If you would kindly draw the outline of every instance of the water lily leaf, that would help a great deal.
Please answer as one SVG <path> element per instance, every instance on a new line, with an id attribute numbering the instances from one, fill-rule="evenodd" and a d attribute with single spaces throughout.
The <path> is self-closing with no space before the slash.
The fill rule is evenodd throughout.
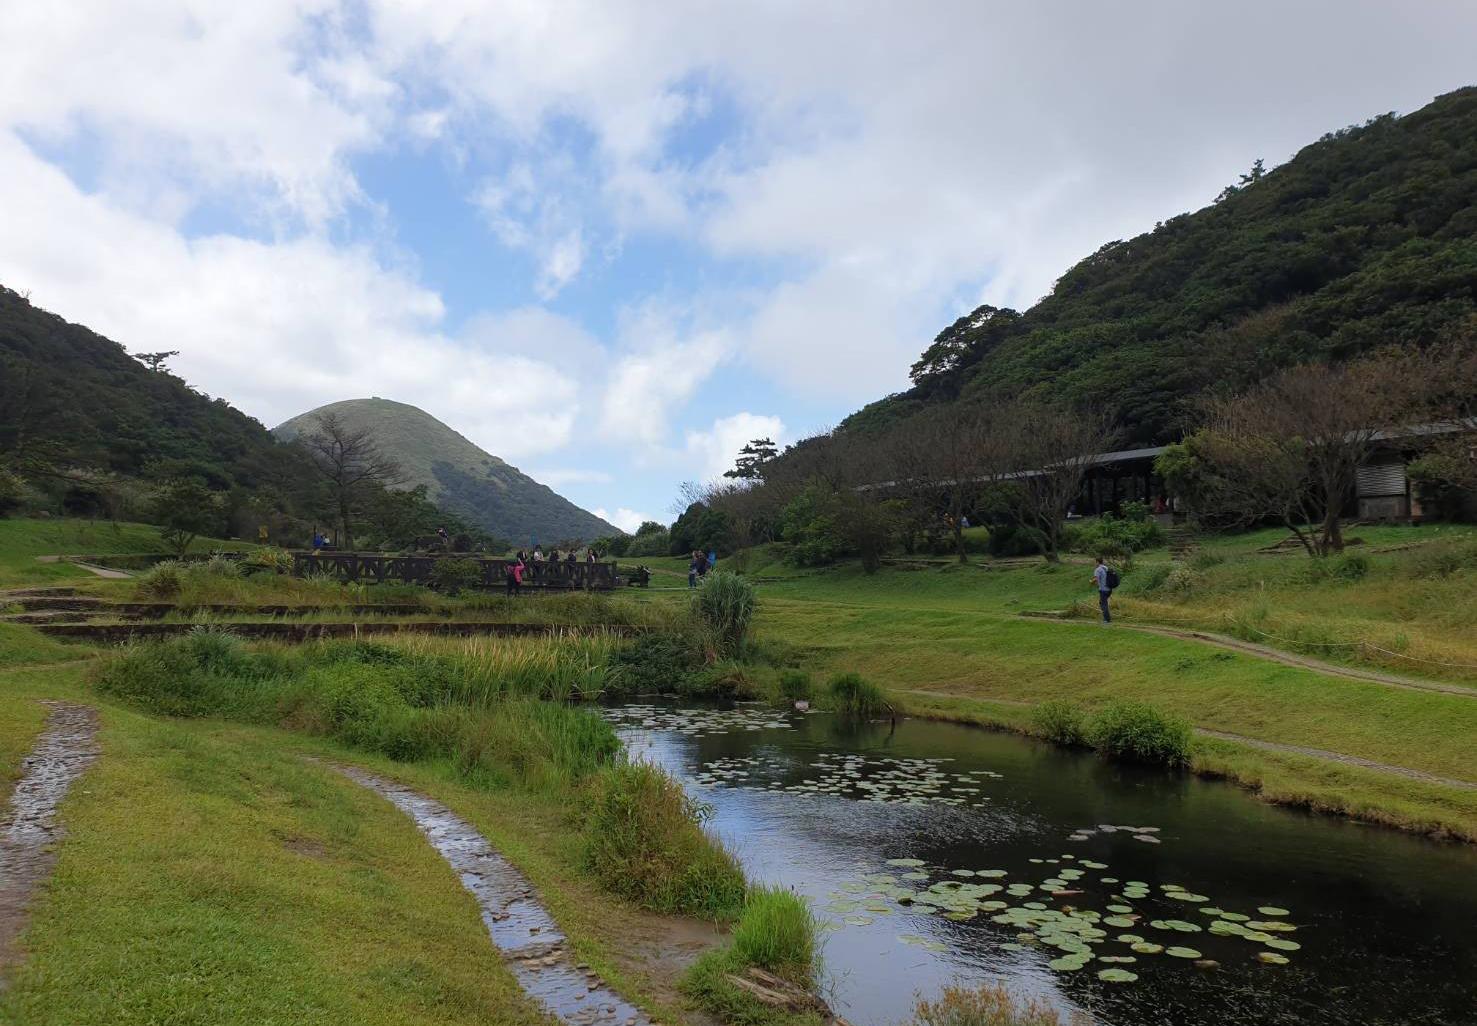
<path id="1" fill-rule="evenodd" d="M 1118 904 L 1111 904 L 1107 906 L 1108 911 L 1120 914 L 1132 913 L 1135 910 L 1130 906 Z"/>
<path id="2" fill-rule="evenodd" d="M 1222 912 L 1219 917 L 1227 921 L 1243 923 L 1249 921 L 1250 917 L 1243 914 L 1232 912 Z"/>
<path id="3" fill-rule="evenodd" d="M 871 917 L 858 915 L 846 916 L 843 921 L 848 925 L 853 926 L 863 926 L 870 925 L 873 921 Z"/>
<path id="4" fill-rule="evenodd" d="M 1188 959 L 1198 959 L 1202 957 L 1201 952 L 1195 949 L 1186 947 L 1174 946 L 1165 949 L 1165 954 L 1174 957 Z"/>
<path id="5" fill-rule="evenodd" d="M 886 865 L 903 868 L 915 868 L 924 866 L 926 864 L 923 860 L 911 858 L 899 858 L 886 860 Z"/>
<path id="6" fill-rule="evenodd" d="M 1117 939 L 1119 942 L 1131 945 L 1145 942 L 1145 938 L 1133 933 L 1123 933 L 1118 935 Z"/>
<path id="7" fill-rule="evenodd" d="M 1262 951 L 1257 954 L 1258 960 L 1266 964 L 1281 965 L 1289 964 L 1290 960 L 1285 956 L 1275 952 L 1269 951 Z"/>
<path id="8" fill-rule="evenodd" d="M 1223 913 L 1221 909 L 1211 906 L 1199 908 L 1200 912 L 1205 915 L 1218 917 L 1222 915 Z"/>
<path id="9" fill-rule="evenodd" d="M 1136 919 L 1124 916 L 1110 916 L 1101 921 L 1106 925 L 1121 928 L 1127 928 L 1135 925 Z"/>
<path id="10" fill-rule="evenodd" d="M 1256 909 L 1260 914 L 1270 917 L 1277 917 L 1286 916 L 1290 914 L 1288 910 L 1283 908 L 1272 906 L 1263 906 Z"/>
<path id="11" fill-rule="evenodd" d="M 1139 978 L 1137 974 L 1131 971 L 1114 968 L 1100 970 L 1096 976 L 1105 982 L 1126 983 L 1134 982 Z"/>
<path id="12" fill-rule="evenodd" d="M 1106 956 L 1100 956 L 1098 960 L 1104 963 L 1125 964 L 1136 963 L 1137 960 L 1135 956 L 1114 955 L 1108 955 Z"/>
<path id="13" fill-rule="evenodd" d="M 1027 950 L 1025 946 L 1019 943 L 1001 943 L 998 947 L 1002 950 L 1019 952 Z"/>
<path id="14" fill-rule="evenodd" d="M 1131 950 L 1141 954 L 1157 954 L 1161 953 L 1165 950 L 1164 946 L 1150 942 L 1139 942 L 1131 945 Z"/>
<path id="15" fill-rule="evenodd" d="M 1267 947 L 1283 951 L 1300 951 L 1301 945 L 1297 942 L 1276 937 L 1267 939 L 1263 942 Z"/>
<path id="16" fill-rule="evenodd" d="M 951 871 L 951 875 L 958 877 L 963 877 L 967 878 L 975 875 L 974 871 L 969 869 L 956 869 Z"/>
<path id="17" fill-rule="evenodd" d="M 1060 971 L 1074 971 L 1082 969 L 1086 964 L 1088 959 L 1078 955 L 1070 955 L 1051 960 L 1047 965 L 1052 969 Z"/>

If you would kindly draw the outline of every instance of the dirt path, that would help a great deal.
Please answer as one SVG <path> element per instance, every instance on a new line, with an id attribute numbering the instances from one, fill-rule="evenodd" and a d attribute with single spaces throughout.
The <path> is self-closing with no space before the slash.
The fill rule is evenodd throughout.
<path id="1" fill-rule="evenodd" d="M 11 795 L 9 812 L 0 827 L 0 971 L 18 963 L 21 954 L 17 945 L 35 890 L 48 876 L 56 860 L 56 842 L 64 832 L 55 819 L 57 808 L 75 780 L 97 756 L 95 741 L 97 718 L 93 709 L 61 702 L 46 702 L 53 709 L 36 747 L 24 763 L 24 773 Z M 0 989 L 6 984 L 0 976 Z"/>
<path id="2" fill-rule="evenodd" d="M 74 560 L 65 560 L 73 565 L 88 571 L 101 578 L 114 579 L 122 579 L 134 577 L 132 573 Z M 62 556 L 36 556 L 36 561 L 42 563 L 56 563 L 64 561 Z"/>
<path id="3" fill-rule="evenodd" d="M 1154 624 L 1130 623 L 1115 619 L 1110 629 L 1132 631 L 1185 640 L 1250 655 L 1285 665 L 1311 670 L 1319 673 L 1404 689 L 1457 695 L 1477 699 L 1477 689 L 1384 673 L 1380 671 L 1336 664 L 1218 633 L 1196 629 L 1176 628 Z M 1023 614 L 1037 619 L 1078 626 L 1085 626 L 1102 629 L 1096 621 L 1074 620 L 1051 615 Z"/>
<path id="4" fill-rule="evenodd" d="M 380 794 L 412 819 L 431 843 L 458 874 L 464 886 L 476 899 L 491 938 L 526 993 L 544 1005 L 555 1017 L 574 1026 L 655 1026 L 645 1014 L 606 987 L 586 966 L 576 963 L 551 915 L 539 901 L 530 883 L 474 828 L 438 802 L 401 785 L 356 768 L 339 766 L 338 770 L 356 782 Z"/>
<path id="5" fill-rule="evenodd" d="M 1197 734 L 1233 742 L 1268 751 L 1307 756 L 1399 776 L 1417 781 L 1466 790 L 1477 790 L 1477 783 L 1438 776 L 1419 771 L 1320 749 L 1264 741 L 1230 733 L 1200 728 L 1195 728 Z"/>

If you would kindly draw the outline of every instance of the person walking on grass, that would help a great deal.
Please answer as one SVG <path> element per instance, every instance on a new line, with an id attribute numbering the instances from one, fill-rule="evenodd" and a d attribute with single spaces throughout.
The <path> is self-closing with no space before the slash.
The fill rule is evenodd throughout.
<path id="1" fill-rule="evenodd" d="M 1096 557 L 1096 565 L 1093 572 L 1093 580 L 1098 590 L 1100 607 L 1103 624 L 1111 623 L 1110 602 L 1111 595 L 1118 583 L 1118 575 L 1106 565 L 1103 557 L 1100 555 Z"/>

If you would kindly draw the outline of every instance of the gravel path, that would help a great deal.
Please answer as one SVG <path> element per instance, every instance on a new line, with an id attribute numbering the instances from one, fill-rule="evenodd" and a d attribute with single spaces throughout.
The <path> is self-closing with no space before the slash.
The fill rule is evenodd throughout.
<path id="1" fill-rule="evenodd" d="M 52 709 L 47 725 L 31 755 L 23 762 L 24 772 L 12 793 L 6 818 L 0 822 L 0 971 L 9 967 L 21 959 L 17 941 L 27 919 L 33 894 L 49 875 L 56 861 L 56 843 L 64 832 L 56 820 L 56 810 L 75 780 L 95 760 L 97 719 L 94 709 L 61 702 L 46 702 Z"/>
<path id="2" fill-rule="evenodd" d="M 575 962 L 555 921 L 538 899 L 531 884 L 477 830 L 439 802 L 385 778 L 352 767 L 338 766 L 337 770 L 363 786 L 377 792 L 410 817 L 459 876 L 463 885 L 476 899 L 493 944 L 498 948 L 523 989 L 557 1018 L 574 1026 L 655 1026 L 646 1015 L 602 983 L 587 966 Z"/>

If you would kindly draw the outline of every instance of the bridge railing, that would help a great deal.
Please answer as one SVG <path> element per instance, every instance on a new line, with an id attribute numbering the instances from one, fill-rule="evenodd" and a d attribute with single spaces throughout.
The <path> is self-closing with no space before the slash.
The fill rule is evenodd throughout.
<path id="1" fill-rule="evenodd" d="M 440 559 L 468 560 L 480 565 L 481 575 L 475 586 L 488 589 L 504 587 L 506 568 L 512 560 L 468 555 L 402 555 L 321 550 L 293 550 L 293 574 L 298 577 L 327 576 L 346 582 L 430 584 L 434 565 Z M 615 562 L 545 562 L 526 562 L 523 586 L 556 590 L 610 590 L 618 585 L 618 571 Z"/>

